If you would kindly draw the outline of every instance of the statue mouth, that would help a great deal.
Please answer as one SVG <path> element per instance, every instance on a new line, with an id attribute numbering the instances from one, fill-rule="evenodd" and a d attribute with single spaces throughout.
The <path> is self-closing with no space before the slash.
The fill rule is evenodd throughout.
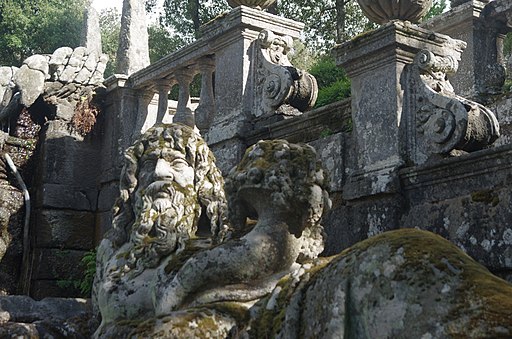
<path id="1" fill-rule="evenodd" d="M 173 189 L 174 181 L 170 179 L 162 179 L 164 180 L 159 180 L 151 183 L 151 184 L 147 186 L 144 193 L 155 198 L 170 198 L 175 192 L 174 187 Z"/>

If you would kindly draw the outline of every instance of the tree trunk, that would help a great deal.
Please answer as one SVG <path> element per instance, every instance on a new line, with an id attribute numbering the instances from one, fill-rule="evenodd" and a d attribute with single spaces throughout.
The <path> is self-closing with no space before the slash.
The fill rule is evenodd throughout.
<path id="1" fill-rule="evenodd" d="M 346 32 L 345 28 L 346 24 L 346 11 L 345 7 L 349 0 L 336 0 L 336 41 L 337 43 L 341 43 L 347 40 Z"/>
<path id="2" fill-rule="evenodd" d="M 198 36 L 199 30 L 201 24 L 199 14 L 200 4 L 199 0 L 188 0 L 188 10 L 193 23 L 194 32 L 196 37 Z"/>

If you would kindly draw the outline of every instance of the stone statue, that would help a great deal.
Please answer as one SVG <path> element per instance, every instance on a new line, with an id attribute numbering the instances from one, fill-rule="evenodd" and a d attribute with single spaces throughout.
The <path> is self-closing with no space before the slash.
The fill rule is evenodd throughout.
<path id="1" fill-rule="evenodd" d="M 320 220 L 324 210 L 331 205 L 326 190 L 326 179 L 321 168 L 316 159 L 316 154 L 312 146 L 291 144 L 283 140 L 261 141 L 249 149 L 239 165 L 231 171 L 226 183 L 226 192 L 229 197 L 230 212 L 231 218 L 238 230 L 244 229 L 246 217 L 254 210 L 259 220 L 246 235 L 231 240 L 214 248 L 193 255 L 179 270 L 172 280 L 163 283 L 161 292 L 156 295 L 156 315 L 164 315 L 183 306 L 185 300 L 193 300 L 192 306 L 208 302 L 232 300 L 239 302 L 253 300 L 269 293 L 275 286 L 279 278 L 288 273 L 295 263 L 314 258 L 323 250 L 322 228 Z"/>
<path id="2" fill-rule="evenodd" d="M 215 165 L 213 155 L 202 138 L 190 127 L 178 124 L 156 126 L 150 129 L 126 152 L 125 163 L 121 176 L 120 189 L 120 196 L 114 208 L 113 227 L 99 246 L 97 258 L 97 274 L 94 285 L 94 299 L 102 317 L 102 323 L 96 335 L 101 335 L 104 328 L 115 321 L 139 319 L 154 315 L 153 299 L 158 269 L 165 271 L 170 261 L 195 246 L 208 246 L 222 238 L 226 205 L 223 189 L 223 178 Z M 210 222 L 210 240 L 200 241 L 197 237 L 196 232 L 203 209 Z"/>
<path id="3" fill-rule="evenodd" d="M 157 214 L 173 194 L 155 187 L 166 188 L 166 184 L 158 184 L 162 166 L 144 164 L 153 155 L 172 154 L 170 145 L 164 144 L 166 127 L 154 128 L 129 150 L 122 183 L 122 198 L 117 208 L 129 213 L 116 213 L 112 240 L 106 239 L 101 245 L 98 260 L 102 265 L 96 281 L 97 299 L 104 322 L 95 335 L 104 338 L 207 338 L 241 337 L 246 338 L 376 338 L 509 337 L 512 333 L 512 285 L 494 276 L 452 244 L 433 233 L 412 229 L 397 230 L 379 235 L 357 244 L 338 255 L 327 258 L 318 257 L 323 248 L 323 229 L 319 221 L 331 203 L 325 189 L 327 180 L 311 146 L 292 144 L 283 140 L 261 141 L 248 149 L 240 164 L 231 171 L 225 182 L 231 234 L 218 240 L 215 246 L 191 246 L 196 228 L 182 212 L 188 205 L 177 208 L 178 224 Z M 191 185 L 192 171 L 181 170 L 182 182 L 171 185 L 182 188 Z M 212 240 L 220 228 L 222 218 L 220 214 L 212 228 Z M 222 189 L 208 191 L 208 201 L 214 201 L 212 194 L 222 194 Z M 181 134 L 192 133 L 192 129 L 180 127 Z M 145 224 L 147 218 L 161 225 Z M 144 203 L 155 208 L 143 210 Z M 172 239 L 162 244 L 156 239 Z M 148 238 L 149 233 L 163 236 Z M 171 127 L 171 135 L 179 128 Z"/>

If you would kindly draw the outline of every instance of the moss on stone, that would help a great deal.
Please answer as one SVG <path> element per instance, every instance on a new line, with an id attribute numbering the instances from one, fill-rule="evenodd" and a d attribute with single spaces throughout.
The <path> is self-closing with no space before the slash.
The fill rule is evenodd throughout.
<path id="1" fill-rule="evenodd" d="M 481 202 L 489 204 L 493 206 L 493 207 L 499 204 L 500 201 L 498 196 L 491 190 L 481 190 L 483 191 L 478 191 L 471 193 L 471 197 L 472 201 L 477 202 Z"/>

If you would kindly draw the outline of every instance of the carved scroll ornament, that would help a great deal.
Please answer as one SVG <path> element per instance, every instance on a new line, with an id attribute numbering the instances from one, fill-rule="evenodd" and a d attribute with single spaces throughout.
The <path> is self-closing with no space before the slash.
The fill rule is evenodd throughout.
<path id="1" fill-rule="evenodd" d="M 288 36 L 278 36 L 267 30 L 263 30 L 260 34 L 258 39 L 256 71 L 255 102 L 254 116 L 259 117 L 275 114 L 276 109 L 285 104 L 288 104 L 302 112 L 307 110 L 313 107 L 317 99 L 318 91 L 316 80 L 313 76 L 306 72 L 298 69 L 293 66 L 288 59 L 287 54 L 292 49 L 293 43 L 292 38 Z"/>
<path id="2" fill-rule="evenodd" d="M 454 73 L 458 70 L 458 61 L 452 56 L 438 56 L 427 50 L 423 50 L 416 55 L 412 67 L 412 85 L 417 88 L 410 89 L 413 93 L 412 111 L 415 117 L 413 121 L 416 130 L 412 132 L 415 136 L 413 159 L 416 163 L 423 163 L 431 154 L 447 154 L 454 150 L 460 150 L 469 152 L 479 150 L 489 146 L 499 137 L 499 124 L 492 111 L 480 104 L 456 95 L 450 83 L 447 78 L 447 74 Z"/>

